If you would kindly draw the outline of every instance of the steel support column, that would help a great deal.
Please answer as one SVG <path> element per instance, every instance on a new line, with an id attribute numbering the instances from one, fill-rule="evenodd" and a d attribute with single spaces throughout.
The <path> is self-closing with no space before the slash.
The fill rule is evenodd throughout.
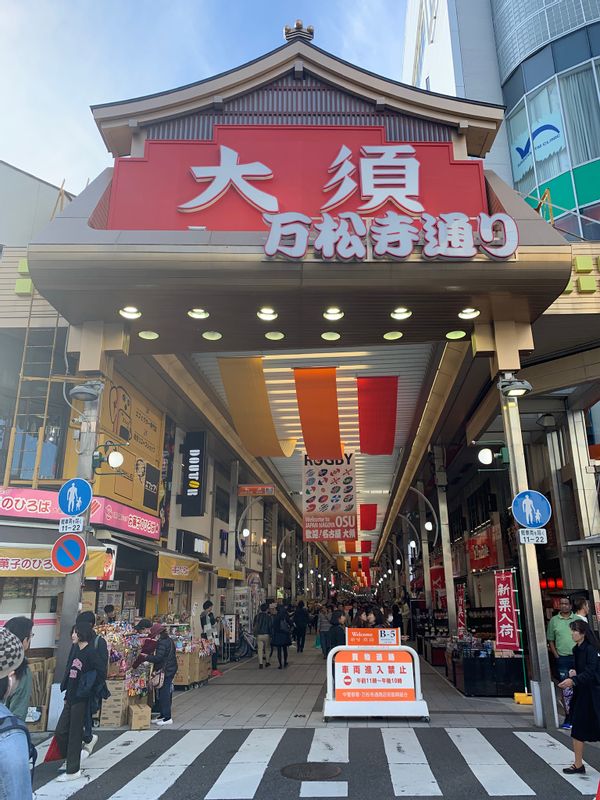
<path id="1" fill-rule="evenodd" d="M 551 677 L 546 639 L 545 621 L 539 584 L 539 576 L 535 544 L 519 544 L 519 559 L 525 615 L 532 671 L 532 692 L 534 696 L 534 720 L 537 727 L 555 728 L 558 723 L 554 688 Z M 529 488 L 517 398 L 504 397 L 501 393 L 501 406 L 503 423 L 509 455 L 511 487 L 514 495 Z"/>
<path id="2" fill-rule="evenodd" d="M 269 589 L 269 596 L 275 599 L 277 592 L 277 563 L 278 541 L 279 519 L 279 508 L 278 503 L 273 503 L 272 521 L 271 544 L 271 583 Z"/>
<path id="3" fill-rule="evenodd" d="M 429 533 L 425 527 L 426 519 L 426 505 L 424 500 L 419 494 L 418 498 L 419 520 L 419 525 L 421 536 L 421 548 L 426 608 L 428 612 L 433 610 L 430 564 L 429 543 Z M 422 495 L 424 491 L 423 482 L 419 480 L 417 487 Z"/>
<path id="4" fill-rule="evenodd" d="M 456 597 L 455 597 L 449 523 L 446 488 L 447 482 L 445 467 L 444 451 L 441 446 L 434 446 L 436 484 L 439 516 L 440 534 L 446 591 L 449 633 L 451 635 L 457 631 Z"/>

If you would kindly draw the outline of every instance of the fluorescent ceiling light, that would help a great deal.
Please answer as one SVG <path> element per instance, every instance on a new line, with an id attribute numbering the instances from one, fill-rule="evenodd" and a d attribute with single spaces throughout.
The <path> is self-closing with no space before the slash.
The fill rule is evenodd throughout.
<path id="1" fill-rule="evenodd" d="M 119 314 L 125 319 L 132 320 L 139 319 L 142 315 L 138 308 L 133 306 L 125 306 L 119 310 Z"/>
<path id="2" fill-rule="evenodd" d="M 412 311 L 406 307 L 401 307 L 394 308 L 394 311 L 390 315 L 393 319 L 398 320 L 406 320 L 412 316 Z"/>
<path id="3" fill-rule="evenodd" d="M 146 330 L 138 332 L 138 337 L 144 340 L 155 340 L 159 338 L 159 334 L 154 331 Z"/>
<path id="4" fill-rule="evenodd" d="M 265 333 L 265 338 L 271 341 L 279 341 L 285 338 L 285 333 L 278 331 L 272 331 Z"/>
<path id="5" fill-rule="evenodd" d="M 463 309 L 458 315 L 460 319 L 469 320 L 477 318 L 481 314 L 480 310 L 472 307 L 468 307 Z"/>
<path id="6" fill-rule="evenodd" d="M 222 333 L 215 331 L 206 331 L 202 333 L 202 337 L 207 340 L 212 341 L 219 341 L 222 337 Z"/>
<path id="7" fill-rule="evenodd" d="M 271 307 L 262 307 L 257 313 L 258 318 L 264 321 L 273 321 L 278 318 L 278 313 Z"/>
<path id="8" fill-rule="evenodd" d="M 458 340 L 462 339 L 466 337 L 466 332 L 461 330 L 453 330 L 455 331 L 450 331 L 446 333 L 446 339 L 451 341 Z"/>
<path id="9" fill-rule="evenodd" d="M 369 351 L 355 351 L 317 352 L 306 353 L 270 354 L 264 356 L 264 360 L 306 360 L 311 359 L 334 358 L 338 359 L 345 358 L 350 358 L 367 357 L 374 354 Z"/>
<path id="10" fill-rule="evenodd" d="M 205 309 L 199 308 L 194 308 L 189 310 L 188 310 L 187 314 L 190 318 L 195 319 L 206 319 L 211 315 Z"/>

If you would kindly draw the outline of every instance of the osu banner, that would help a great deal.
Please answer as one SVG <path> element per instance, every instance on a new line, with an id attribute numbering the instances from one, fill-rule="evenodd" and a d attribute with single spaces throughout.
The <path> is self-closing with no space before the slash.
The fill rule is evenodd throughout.
<path id="1" fill-rule="evenodd" d="M 355 469 L 355 453 L 345 453 L 341 459 L 313 460 L 304 455 L 303 482 L 303 540 L 307 542 L 316 541 L 353 540 L 357 539 L 357 515 Z"/>
<path id="2" fill-rule="evenodd" d="M 512 571 L 495 571 L 495 607 L 496 629 L 496 645 L 498 649 L 520 649 L 517 610 L 515 600 L 514 584 Z"/>
<path id="3" fill-rule="evenodd" d="M 409 652 L 397 651 L 347 651 L 336 653 L 334 664 L 335 668 L 335 701 L 379 702 L 384 701 L 412 701 L 416 699 L 413 661 Z"/>

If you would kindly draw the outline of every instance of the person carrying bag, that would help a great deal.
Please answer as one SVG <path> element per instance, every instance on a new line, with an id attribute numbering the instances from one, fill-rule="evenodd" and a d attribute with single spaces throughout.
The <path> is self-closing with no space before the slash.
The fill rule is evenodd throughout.
<path id="1" fill-rule="evenodd" d="M 175 645 L 168 634 L 165 626 L 159 622 L 152 626 L 150 633 L 152 638 L 158 638 L 154 653 L 145 655 L 146 661 L 153 665 L 153 672 L 150 679 L 150 685 L 158 695 L 158 703 L 160 716 L 151 722 L 160 726 L 172 725 L 172 684 L 178 668 Z"/>

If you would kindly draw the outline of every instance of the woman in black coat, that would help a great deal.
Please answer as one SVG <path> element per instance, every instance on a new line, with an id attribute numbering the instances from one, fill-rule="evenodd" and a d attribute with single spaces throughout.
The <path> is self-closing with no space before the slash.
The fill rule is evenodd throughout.
<path id="1" fill-rule="evenodd" d="M 171 639 L 164 625 L 157 623 L 151 627 L 151 637 L 158 638 L 154 654 L 146 654 L 145 659 L 154 665 L 154 672 L 164 671 L 164 684 L 158 691 L 158 701 L 160 716 L 153 722 L 159 726 L 173 725 L 171 713 L 172 685 L 178 667 L 175 644 Z"/>
<path id="2" fill-rule="evenodd" d="M 600 643 L 587 622 L 577 618 L 570 625 L 575 646 L 573 652 L 575 663 L 575 669 L 569 671 L 569 676 L 558 685 L 562 689 L 574 687 L 571 707 L 572 736 L 575 759 L 573 765 L 562 770 L 567 774 L 586 774 L 583 759 L 584 743 L 600 741 Z"/>
<path id="3" fill-rule="evenodd" d="M 273 624 L 272 643 L 277 649 L 278 660 L 280 669 L 288 666 L 288 648 L 291 644 L 291 627 L 289 623 L 287 611 L 284 605 L 280 605 L 277 609 L 277 613 Z"/>

